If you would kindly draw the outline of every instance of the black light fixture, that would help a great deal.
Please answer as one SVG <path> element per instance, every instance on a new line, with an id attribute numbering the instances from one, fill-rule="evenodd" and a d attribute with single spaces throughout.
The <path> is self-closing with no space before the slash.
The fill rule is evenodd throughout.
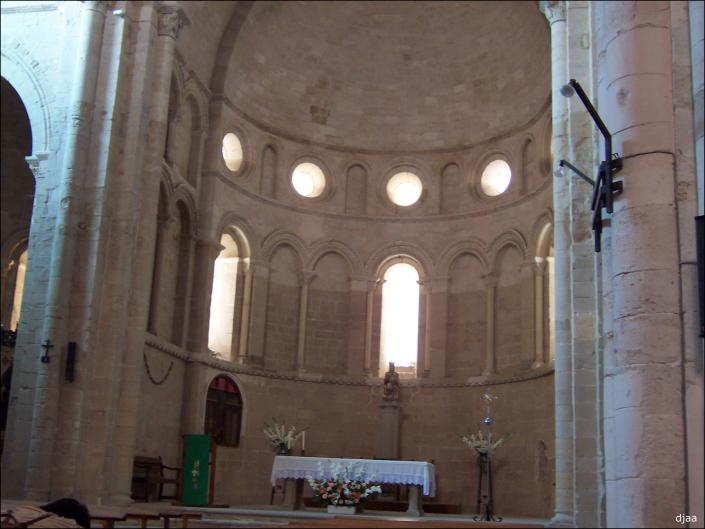
<path id="1" fill-rule="evenodd" d="M 568 84 L 561 87 L 560 92 L 564 97 L 572 97 L 576 92 L 604 138 L 605 144 L 605 160 L 600 163 L 596 181 L 589 178 L 566 160 L 560 160 L 559 167 L 567 166 L 582 178 L 593 186 L 593 193 L 591 207 L 593 212 L 592 229 L 595 234 L 595 252 L 601 252 L 602 211 L 604 207 L 610 215 L 613 211 L 613 197 L 623 191 L 623 182 L 613 182 L 613 176 L 621 170 L 623 165 L 622 160 L 617 154 L 612 152 L 612 136 L 580 85 L 575 79 L 571 79 Z"/>

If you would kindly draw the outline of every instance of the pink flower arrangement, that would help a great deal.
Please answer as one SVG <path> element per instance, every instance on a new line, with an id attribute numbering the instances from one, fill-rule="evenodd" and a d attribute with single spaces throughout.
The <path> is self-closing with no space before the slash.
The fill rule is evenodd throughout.
<path id="1" fill-rule="evenodd" d="M 328 505 L 351 506 L 361 505 L 365 500 L 381 493 L 381 487 L 372 481 L 373 476 L 366 477 L 363 472 L 355 472 L 354 468 L 347 466 L 343 467 L 340 463 L 336 463 L 331 466 L 330 472 L 326 473 L 320 461 L 319 468 L 322 479 L 316 479 L 310 476 L 306 479 L 312 488 L 314 501 Z"/>

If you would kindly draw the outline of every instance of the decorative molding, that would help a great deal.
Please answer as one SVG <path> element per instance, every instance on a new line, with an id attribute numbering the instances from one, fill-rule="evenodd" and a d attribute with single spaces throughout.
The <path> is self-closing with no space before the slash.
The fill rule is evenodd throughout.
<path id="1" fill-rule="evenodd" d="M 280 373 L 250 366 L 238 364 L 215 357 L 205 353 L 190 353 L 179 347 L 169 343 L 150 333 L 146 333 L 145 344 L 173 357 L 189 363 L 205 365 L 230 374 L 243 375 L 279 380 L 361 387 L 377 387 L 383 385 L 383 378 L 369 378 L 355 379 L 347 377 L 334 377 L 316 374 L 301 374 L 294 372 Z M 529 370 L 523 373 L 507 375 L 495 374 L 490 377 L 474 377 L 463 382 L 457 381 L 439 382 L 434 380 L 421 378 L 417 379 L 401 379 L 401 387 L 442 388 L 481 387 L 526 381 L 543 377 L 553 374 L 554 368 L 552 364 Z"/>
<path id="2" fill-rule="evenodd" d="M 363 387 L 379 387 L 383 385 L 383 378 L 372 378 L 354 379 L 346 377 L 333 377 L 316 374 L 302 374 L 294 372 L 284 373 L 279 373 L 237 364 L 216 358 L 202 353 L 190 355 L 188 362 L 201 364 L 228 373 L 288 381 Z M 489 377 L 476 377 L 463 382 L 457 381 L 440 382 L 429 379 L 401 379 L 400 387 L 441 388 L 483 387 L 530 380 L 544 377 L 553 374 L 554 370 L 553 365 L 547 365 L 518 374 L 506 375 L 496 374 Z"/>
<path id="3" fill-rule="evenodd" d="M 147 332 L 145 335 L 145 344 L 150 346 L 155 349 L 181 360 L 187 361 L 190 356 L 186 350 L 171 343 L 157 336 Z"/>
<path id="4" fill-rule="evenodd" d="M 315 210 L 298 205 L 287 204 L 253 192 L 219 172 L 207 171 L 202 174 L 203 177 L 213 177 L 235 190 L 240 194 L 269 205 L 318 217 L 357 220 L 372 222 L 394 222 L 395 224 L 461 220 L 486 216 L 516 207 L 530 201 L 548 189 L 552 184 L 552 179 L 547 177 L 539 186 L 515 200 L 476 211 L 448 214 L 436 214 L 420 216 L 397 216 L 387 215 L 383 216 L 361 215 L 353 215 L 342 213 Z"/>

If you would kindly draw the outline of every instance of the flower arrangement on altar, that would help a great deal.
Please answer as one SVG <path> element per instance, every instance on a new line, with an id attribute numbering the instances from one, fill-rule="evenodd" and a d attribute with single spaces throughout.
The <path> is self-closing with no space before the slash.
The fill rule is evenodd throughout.
<path id="1" fill-rule="evenodd" d="M 286 424 L 278 424 L 274 418 L 272 425 L 266 424 L 263 431 L 270 443 L 274 452 L 281 455 L 290 455 L 295 444 L 305 433 L 305 429 L 297 432 L 296 426 L 292 426 L 287 430 Z"/>
<path id="2" fill-rule="evenodd" d="M 316 479 L 308 475 L 307 480 L 313 491 L 314 501 L 321 504 L 337 506 L 359 506 L 365 501 L 382 492 L 381 487 L 373 482 L 373 476 L 366 477 L 363 471 L 356 471 L 355 466 L 344 466 L 340 463 L 332 464 L 328 473 L 324 472 L 323 465 L 319 461 L 319 468 L 322 479 Z"/>
<path id="3" fill-rule="evenodd" d="M 503 436 L 495 440 L 491 440 L 489 436 L 485 437 L 480 429 L 477 434 L 463 435 L 461 437 L 462 441 L 471 448 L 472 448 L 476 451 L 478 455 L 486 455 L 491 450 L 493 450 L 503 445 L 508 438 L 508 436 Z"/>

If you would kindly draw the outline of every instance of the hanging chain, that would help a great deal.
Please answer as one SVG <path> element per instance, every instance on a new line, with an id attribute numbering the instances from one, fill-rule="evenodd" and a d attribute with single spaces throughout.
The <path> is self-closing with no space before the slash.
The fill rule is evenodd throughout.
<path id="1" fill-rule="evenodd" d="M 147 374 L 150 380 L 153 384 L 158 385 L 163 384 L 169 377 L 175 361 L 172 360 L 163 378 L 159 382 L 155 379 L 151 372 L 147 359 L 146 350 L 143 354 L 143 359 Z"/>

